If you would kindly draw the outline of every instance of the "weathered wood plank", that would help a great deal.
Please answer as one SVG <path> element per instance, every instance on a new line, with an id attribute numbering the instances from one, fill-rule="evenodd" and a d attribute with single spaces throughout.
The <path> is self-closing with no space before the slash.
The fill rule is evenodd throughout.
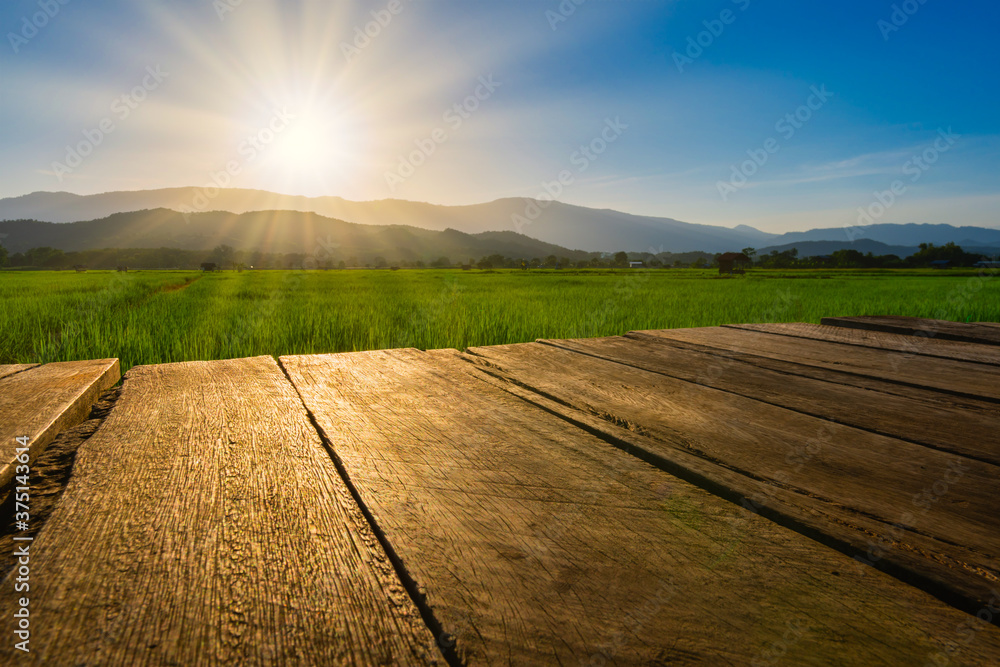
<path id="1" fill-rule="evenodd" d="M 9 376 L 35 367 L 38 364 L 11 364 L 9 365 L 0 365 L 0 379 L 2 379 Z"/>
<path id="2" fill-rule="evenodd" d="M 72 477 L 57 507 L 31 545 L 31 657 L 43 664 L 331 664 L 374 665 L 443 663 L 434 640 L 325 449 L 292 387 L 272 357 L 135 367 L 126 375 L 120 399 L 98 431 L 79 448 Z M 4 635 L 10 638 L 15 599 L 13 573 L 3 582 Z M 0 655 L 9 661 L 18 653 L 9 639 L 0 646 Z"/>
<path id="3" fill-rule="evenodd" d="M 455 637 L 457 653 L 471 664 L 664 664 L 670 662 L 724 664 L 770 663 L 784 634 L 788 664 L 910 662 L 922 664 L 949 642 L 965 616 L 934 598 L 732 504 L 646 463 L 551 412 L 553 404 L 535 394 L 522 401 L 517 384 L 504 391 L 452 351 L 389 351 L 280 358 L 362 501 L 425 596 L 445 631 Z M 986 625 L 962 658 L 974 664 L 991 660 L 1000 646 L 1000 630 Z"/>
<path id="4" fill-rule="evenodd" d="M 1000 345 L 1000 332 L 996 328 L 973 323 L 961 323 L 939 320 L 899 316 L 865 316 L 863 317 L 829 317 L 821 319 L 821 324 L 835 326 L 871 330 L 915 336 L 993 345 Z"/>
<path id="5" fill-rule="evenodd" d="M 608 337 L 589 339 L 540 341 L 540 342 L 747 397 L 806 414 L 998 465 L 1000 465 L 1000 444 L 996 435 L 1000 419 L 1000 406 L 994 403 L 966 399 L 951 401 L 951 395 L 926 392 L 922 396 L 915 391 L 909 396 L 879 393 L 881 386 L 877 380 L 863 388 L 754 365 L 751 358 L 715 355 L 706 351 L 665 344 L 665 340 L 648 337 Z"/>
<path id="6" fill-rule="evenodd" d="M 942 359 L 822 341 L 778 336 L 761 332 L 720 327 L 695 328 L 632 332 L 638 334 L 692 343 L 711 348 L 728 350 L 792 362 L 801 366 L 811 366 L 868 376 L 906 385 L 939 390 L 974 398 L 1000 402 L 1000 384 L 997 370 L 993 367 L 947 359 Z"/>
<path id="7" fill-rule="evenodd" d="M 855 387 L 883 394 L 913 399 L 923 403 L 936 404 L 945 409 L 953 408 L 972 411 L 976 413 L 994 409 L 995 402 L 973 397 L 961 396 L 914 385 L 904 384 L 851 372 L 801 364 L 794 361 L 763 356 L 722 347 L 714 347 L 630 331 L 624 337 L 629 340 L 650 341 L 666 346 L 708 354 L 721 360 L 736 360 L 753 367 L 775 371 L 786 375 L 812 378 L 835 384 Z"/>
<path id="8" fill-rule="evenodd" d="M 744 324 L 724 325 L 728 328 L 744 329 L 794 337 L 827 341 L 913 354 L 995 365 L 1000 365 L 1000 347 L 934 338 L 832 326 L 807 323 L 789 323 L 785 324 Z"/>
<path id="9" fill-rule="evenodd" d="M 9 492 L 16 468 L 15 451 L 19 446 L 14 438 L 26 435 L 29 439 L 30 459 L 36 458 L 58 433 L 83 421 L 102 392 L 115 384 L 121 377 L 117 358 L 89 361 L 57 362 L 31 367 L 0 379 L 0 497 L 6 496 Z"/>
<path id="10" fill-rule="evenodd" d="M 966 608 L 985 603 L 1000 571 L 1000 519 L 995 511 L 995 500 L 1000 494 L 1000 467 L 827 421 L 727 392 L 539 343 L 469 349 L 467 358 L 485 370 L 562 404 L 565 415 L 587 414 L 627 431 L 619 436 L 760 504 L 766 504 L 825 535 L 852 546 L 854 553 L 866 554 L 870 541 L 885 538 L 895 547 L 877 559 L 906 568 L 913 575 L 927 580 L 926 587 L 967 601 Z"/>

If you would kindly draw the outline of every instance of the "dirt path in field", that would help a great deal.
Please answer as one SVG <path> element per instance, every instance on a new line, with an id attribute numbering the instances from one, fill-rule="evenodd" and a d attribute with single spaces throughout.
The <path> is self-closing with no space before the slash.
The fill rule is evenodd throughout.
<path id="1" fill-rule="evenodd" d="M 181 284 L 170 285 L 162 286 L 156 289 L 154 293 L 162 293 L 182 291 L 198 280 L 203 276 L 199 275 Z"/>

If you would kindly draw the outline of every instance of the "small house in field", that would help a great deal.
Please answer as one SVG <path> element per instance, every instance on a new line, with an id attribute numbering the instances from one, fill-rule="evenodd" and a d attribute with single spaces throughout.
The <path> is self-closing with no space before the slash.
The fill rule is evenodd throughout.
<path id="1" fill-rule="evenodd" d="M 752 260 L 746 255 L 742 253 L 727 252 L 723 254 L 718 258 L 719 270 L 719 274 L 743 274 L 746 268 L 752 267 Z"/>
<path id="2" fill-rule="evenodd" d="M 81 264 L 77 264 L 72 267 L 77 273 L 81 273 L 86 272 L 87 268 L 83 265 Z"/>
<path id="3" fill-rule="evenodd" d="M 945 269 L 950 267 L 950 260 L 936 260 L 930 262 L 931 268 L 938 269 Z"/>
<path id="4" fill-rule="evenodd" d="M 200 265 L 203 272 L 213 272 L 217 270 L 217 264 L 213 262 L 205 262 Z"/>
<path id="5" fill-rule="evenodd" d="M 629 267 L 632 268 L 642 268 L 645 264 L 641 261 L 629 261 Z"/>

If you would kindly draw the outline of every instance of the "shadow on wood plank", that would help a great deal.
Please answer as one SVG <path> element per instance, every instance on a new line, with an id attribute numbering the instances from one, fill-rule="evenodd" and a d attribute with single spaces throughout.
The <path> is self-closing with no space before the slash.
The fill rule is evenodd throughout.
<path id="1" fill-rule="evenodd" d="M 87 361 L 57 362 L 32 367 L 0 379 L 0 498 L 4 498 L 10 491 L 18 463 L 15 458 L 19 445 L 15 438 L 26 435 L 29 442 L 30 460 L 37 458 L 58 433 L 82 422 L 102 393 L 119 381 L 121 375 L 117 358 Z"/>
<path id="2" fill-rule="evenodd" d="M 449 634 L 456 636 L 456 649 L 469 664 L 518 663 L 557 664 L 610 660 L 626 664 L 678 661 L 749 663 L 761 659 L 793 622 L 808 640 L 788 649 L 788 660 L 863 664 L 875 661 L 925 661 L 949 642 L 964 614 L 911 587 L 646 463 L 565 416 L 565 410 L 513 382 L 497 382 L 452 351 L 389 351 L 284 357 L 280 360 L 372 516 Z M 982 662 L 1000 647 L 1000 631 L 990 625 L 965 657 Z"/>
<path id="3" fill-rule="evenodd" d="M 998 572 L 997 554 L 1000 549 L 1000 525 L 993 507 L 1000 492 L 1000 475 L 996 466 L 793 411 L 729 392 L 580 353 L 637 344 L 629 339 L 600 339 L 592 341 L 555 341 L 574 350 L 535 343 L 470 349 L 464 357 L 478 370 L 555 402 L 554 410 L 577 422 L 587 416 L 598 430 L 626 442 L 676 470 L 690 471 L 717 493 L 762 511 L 842 550 L 865 559 L 973 614 L 990 601 Z M 634 353 L 655 366 L 656 350 L 653 344 Z M 713 374 L 710 366 L 702 366 L 707 377 Z"/>
<path id="4" fill-rule="evenodd" d="M 974 323 L 960 323 L 941 320 L 899 316 L 865 316 L 863 317 L 829 317 L 821 319 L 821 324 L 825 325 L 881 331 L 899 334 L 993 345 L 1000 345 L 1000 331 L 995 327 Z"/>

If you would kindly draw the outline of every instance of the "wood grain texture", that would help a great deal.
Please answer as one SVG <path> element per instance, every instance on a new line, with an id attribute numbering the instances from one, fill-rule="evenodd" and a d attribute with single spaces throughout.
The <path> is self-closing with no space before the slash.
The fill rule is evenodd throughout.
<path id="1" fill-rule="evenodd" d="M 946 409 L 955 408 L 976 412 L 995 409 L 996 402 L 944 392 L 911 384 L 904 384 L 844 370 L 796 363 L 793 359 L 781 359 L 720 347 L 715 347 L 636 332 L 629 332 L 623 337 L 630 340 L 652 342 L 665 346 L 707 354 L 717 358 L 724 363 L 734 359 L 758 369 L 775 371 L 787 376 L 811 378 L 834 384 L 859 388 L 885 395 L 897 396 L 939 406 Z"/>
<path id="2" fill-rule="evenodd" d="M 1000 345 L 1000 332 L 995 327 L 985 326 L 975 323 L 959 323 L 941 320 L 899 316 L 866 316 L 862 317 L 830 317 L 821 319 L 821 324 L 832 326 L 880 331 L 898 334 L 993 345 Z"/>
<path id="3" fill-rule="evenodd" d="M 31 656 L 38 664 L 167 665 L 263 664 L 352 665 L 425 664 L 442 659 L 431 636 L 322 444 L 293 388 L 272 357 L 134 367 L 126 376 L 119 401 L 95 434 L 79 448 L 72 477 L 57 507 L 31 546 Z M 13 574 L 4 581 L 0 597 L 4 610 L 14 609 Z M 0 645 L 2 660 L 21 656 L 7 640 Z M 5 612 L 4 634 L 11 638 L 9 613 Z"/>
<path id="4" fill-rule="evenodd" d="M 10 364 L 8 365 L 0 365 L 0 379 L 4 378 L 29 369 L 34 368 L 38 364 Z"/>
<path id="5" fill-rule="evenodd" d="M 777 525 L 644 462 L 555 413 L 551 402 L 512 383 L 500 383 L 451 351 L 394 350 L 330 355 L 282 357 L 281 361 L 375 521 L 414 580 L 459 653 L 471 665 L 546 664 L 771 664 L 782 640 L 787 664 L 924 663 L 949 643 L 965 616 L 926 594 Z M 991 661 L 1000 647 L 998 628 L 985 626 L 961 657 L 972 665 Z"/>
<path id="6" fill-rule="evenodd" d="M 853 547 L 853 553 L 868 554 L 870 541 L 885 540 L 894 547 L 874 560 L 904 568 L 913 576 L 926 579 L 928 590 L 943 591 L 971 607 L 987 603 L 1000 573 L 1000 519 L 995 511 L 995 499 L 1000 496 L 1000 467 L 839 424 L 717 389 L 538 343 L 469 349 L 467 359 L 502 378 L 556 401 L 567 415 L 588 414 L 624 431 L 622 438 L 760 504 L 764 504 L 814 530 Z"/>
<path id="7" fill-rule="evenodd" d="M 116 383 L 121 377 L 117 358 L 88 361 L 58 362 L 32 367 L 0 379 L 0 498 L 9 494 L 17 463 L 15 459 L 16 437 L 29 436 L 30 457 L 33 461 L 59 433 L 83 421 L 102 392 Z"/>
<path id="8" fill-rule="evenodd" d="M 756 365 L 753 357 L 714 354 L 702 347 L 671 345 L 669 340 L 649 337 L 609 337 L 590 339 L 540 341 L 540 342 L 747 397 L 781 407 L 881 434 L 899 438 L 954 454 L 1000 465 L 1000 446 L 996 434 L 1000 419 L 1000 406 L 991 402 L 953 399 L 951 395 L 932 392 L 916 392 L 903 396 L 879 391 L 892 385 L 875 381 L 860 387 Z"/>
<path id="9" fill-rule="evenodd" d="M 4 505 L 0 513 L 0 554 L 14 554 L 26 537 L 35 538 L 55 508 L 72 472 L 72 465 L 79 446 L 95 433 L 113 406 L 121 390 L 120 385 L 104 392 L 82 423 L 60 432 L 38 457 L 30 465 L 29 528 L 25 530 L 17 524 L 16 506 Z M 0 581 L 20 565 L 15 558 L 0 560 Z"/>
<path id="10" fill-rule="evenodd" d="M 1000 347 L 990 346 L 980 344 L 925 337 L 807 323 L 784 323 L 782 324 L 747 324 L 725 325 L 729 328 L 744 329 L 794 337 L 828 341 L 919 355 L 982 363 L 1000 366 Z"/>
<path id="11" fill-rule="evenodd" d="M 838 343 L 781 336 L 759 332 L 722 327 L 706 327 L 635 332 L 639 334 L 692 343 L 712 348 L 728 350 L 792 362 L 801 366 L 810 366 L 846 372 L 916 387 L 938 390 L 972 398 L 1000 402 L 1000 374 L 995 367 L 947 359 L 941 359 L 886 350 L 877 350 Z"/>

